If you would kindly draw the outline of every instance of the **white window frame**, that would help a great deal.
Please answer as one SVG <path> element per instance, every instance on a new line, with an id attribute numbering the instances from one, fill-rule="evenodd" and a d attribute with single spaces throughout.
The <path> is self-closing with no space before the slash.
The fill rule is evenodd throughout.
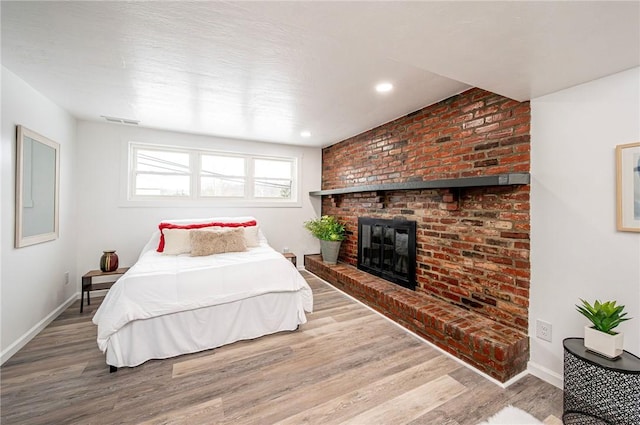
<path id="1" fill-rule="evenodd" d="M 130 144 L 129 155 L 129 159 L 128 198 L 132 200 L 140 199 L 151 200 L 164 199 L 183 200 L 192 198 L 194 194 L 194 186 L 193 177 L 194 169 L 193 156 L 190 152 L 179 149 L 168 147 L 165 148 L 157 146 L 138 144 Z M 137 167 L 136 154 L 138 150 L 168 152 L 185 153 L 189 154 L 189 172 L 184 174 L 190 177 L 190 184 L 189 191 L 190 195 L 186 196 L 163 196 L 141 195 L 136 195 L 136 184 L 138 172 Z M 150 175 L 154 173 L 146 173 Z"/>
<path id="2" fill-rule="evenodd" d="M 127 172 L 123 189 L 125 196 L 121 206 L 138 207 L 197 207 L 201 206 L 238 207 L 301 207 L 300 185 L 301 179 L 301 172 L 300 168 L 301 158 L 297 156 L 286 156 L 257 154 L 228 151 L 144 143 L 131 141 L 126 144 Z M 160 196 L 136 195 L 136 155 L 137 150 L 173 151 L 179 153 L 188 153 L 190 157 L 190 196 Z M 245 158 L 245 190 L 244 197 L 228 197 L 200 196 L 201 155 L 214 155 L 238 157 Z M 254 175 L 253 164 L 255 159 L 273 160 L 290 162 L 292 169 L 292 180 L 291 197 L 286 199 L 254 197 L 253 193 L 254 189 Z"/>

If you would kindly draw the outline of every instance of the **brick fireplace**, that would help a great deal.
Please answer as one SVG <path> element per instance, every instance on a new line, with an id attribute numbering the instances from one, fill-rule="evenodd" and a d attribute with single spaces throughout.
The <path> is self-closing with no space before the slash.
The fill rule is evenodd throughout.
<path id="1" fill-rule="evenodd" d="M 524 335 L 528 333 L 530 221 L 529 184 L 446 187 L 447 179 L 460 179 L 509 173 L 528 173 L 530 168 L 530 110 L 528 102 L 519 102 L 476 88 L 467 91 L 351 138 L 323 149 L 322 191 L 358 187 L 369 188 L 375 185 L 394 187 L 393 183 L 407 183 L 437 180 L 445 182 L 440 187 L 424 189 L 368 190 L 322 195 L 322 214 L 334 215 L 346 223 L 348 236 L 342 245 L 339 261 L 357 267 L 358 245 L 358 217 L 411 220 L 417 222 L 416 241 L 416 292 L 455 306 L 455 311 L 471 312 Z"/>

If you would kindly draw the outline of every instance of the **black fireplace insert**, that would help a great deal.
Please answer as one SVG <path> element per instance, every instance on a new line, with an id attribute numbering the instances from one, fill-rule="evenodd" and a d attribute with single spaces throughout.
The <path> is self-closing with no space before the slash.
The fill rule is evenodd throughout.
<path id="1" fill-rule="evenodd" d="M 416 281 L 415 273 L 416 265 L 416 221 L 395 220 L 361 217 L 358 221 L 358 268 L 397 284 L 415 291 Z"/>

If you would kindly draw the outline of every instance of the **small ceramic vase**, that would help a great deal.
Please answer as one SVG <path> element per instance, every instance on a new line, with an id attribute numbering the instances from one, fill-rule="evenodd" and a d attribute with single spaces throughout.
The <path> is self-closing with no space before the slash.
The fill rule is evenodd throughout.
<path id="1" fill-rule="evenodd" d="M 103 272 L 110 272 L 114 271 L 118 269 L 119 259 L 114 249 L 110 251 L 103 251 L 103 255 L 101 256 L 100 263 L 100 270 Z"/>

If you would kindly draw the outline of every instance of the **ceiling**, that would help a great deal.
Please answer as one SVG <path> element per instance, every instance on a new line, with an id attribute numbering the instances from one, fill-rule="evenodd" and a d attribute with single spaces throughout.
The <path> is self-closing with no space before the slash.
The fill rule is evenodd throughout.
<path id="1" fill-rule="evenodd" d="M 243 139 L 311 146 L 327 146 L 475 86 L 518 100 L 526 100 L 640 65 L 640 2 L 587 1 L 549 2 L 457 2 L 266 2 L 17 2 L 1 1 L 2 65 L 81 120 L 101 120 L 106 116 L 136 120 L 145 127 Z M 374 84 L 384 81 L 393 83 L 393 91 L 382 94 L 375 92 Z M 304 138 L 299 133 L 310 130 L 312 137 Z"/>

